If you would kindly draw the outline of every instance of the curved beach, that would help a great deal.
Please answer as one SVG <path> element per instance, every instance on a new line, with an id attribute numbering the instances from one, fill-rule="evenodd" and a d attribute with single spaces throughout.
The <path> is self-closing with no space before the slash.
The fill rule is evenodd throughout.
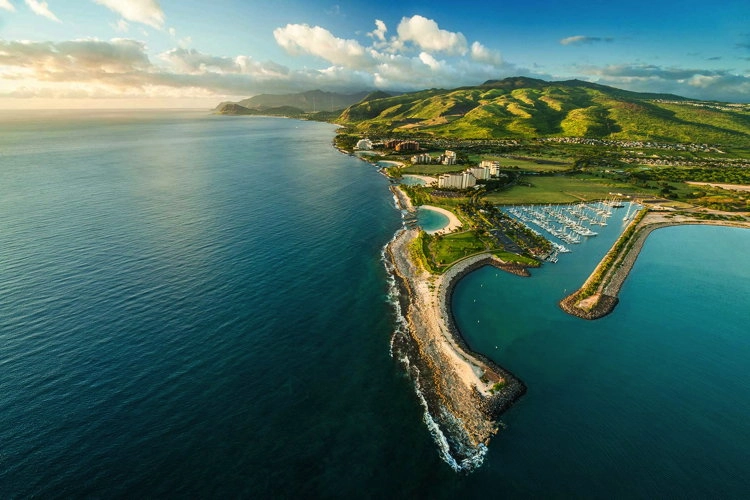
<path id="1" fill-rule="evenodd" d="M 405 174 L 404 173 L 403 178 L 408 178 L 417 179 L 425 183 L 426 186 L 429 186 L 434 183 L 437 182 L 437 178 L 429 176 L 422 175 L 416 174 Z"/>
<path id="2" fill-rule="evenodd" d="M 454 213 L 448 210 L 442 208 L 429 205 L 421 205 L 419 208 L 430 210 L 441 214 L 448 218 L 449 222 L 446 226 L 436 230 L 426 231 L 429 234 L 443 234 L 448 233 L 460 228 L 462 225 L 460 221 Z"/>

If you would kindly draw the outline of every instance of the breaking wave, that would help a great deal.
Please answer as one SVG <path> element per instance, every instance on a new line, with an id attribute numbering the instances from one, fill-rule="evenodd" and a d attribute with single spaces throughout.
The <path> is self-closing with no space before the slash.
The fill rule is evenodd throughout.
<path id="1" fill-rule="evenodd" d="M 393 307 L 395 324 L 394 330 L 390 340 L 389 353 L 392 358 L 397 358 L 402 364 L 413 382 L 416 395 L 424 411 L 423 420 L 437 446 L 440 458 L 444 461 L 456 472 L 470 472 L 481 466 L 488 449 L 482 442 L 476 447 L 470 445 L 462 422 L 439 404 L 435 415 L 430 411 L 430 407 L 419 380 L 419 369 L 408 359 L 408 324 L 403 310 L 400 291 L 398 285 L 394 267 L 387 255 L 387 248 L 390 242 L 382 250 L 381 257 L 387 273 L 388 292 L 387 301 Z M 399 235 L 399 230 L 391 241 Z"/>

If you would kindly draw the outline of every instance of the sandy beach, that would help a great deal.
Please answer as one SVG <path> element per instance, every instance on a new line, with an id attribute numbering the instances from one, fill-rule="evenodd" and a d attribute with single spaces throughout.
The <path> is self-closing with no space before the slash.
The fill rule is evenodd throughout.
<path id="1" fill-rule="evenodd" d="M 417 229 L 402 230 L 387 247 L 387 254 L 408 303 L 405 316 L 411 345 L 407 350 L 414 354 L 409 360 L 418 367 L 417 386 L 421 388 L 428 405 L 428 412 L 436 420 L 445 425 L 444 432 L 449 432 L 453 441 L 462 443 L 458 450 L 453 450 L 457 459 L 470 459 L 497 431 L 496 417 L 525 392 L 525 386 L 511 374 L 484 357 L 469 350 L 453 324 L 450 302 L 453 287 L 466 273 L 493 262 L 493 257 L 485 254 L 466 259 L 442 275 L 432 275 L 414 263 L 410 257 L 409 246 L 419 233 Z"/>
<path id="2" fill-rule="evenodd" d="M 432 183 L 437 182 L 437 178 L 423 175 L 413 174 L 404 174 L 403 177 L 406 178 L 411 178 L 418 179 L 424 182 L 429 187 Z"/>
<path id="3" fill-rule="evenodd" d="M 452 232 L 457 229 L 459 229 L 462 225 L 460 221 L 455 214 L 447 210 L 437 207 L 429 205 L 421 205 L 420 208 L 422 208 L 434 211 L 446 216 L 449 220 L 449 224 L 441 229 L 430 231 L 426 231 L 427 233 L 432 234 L 444 234 Z"/>

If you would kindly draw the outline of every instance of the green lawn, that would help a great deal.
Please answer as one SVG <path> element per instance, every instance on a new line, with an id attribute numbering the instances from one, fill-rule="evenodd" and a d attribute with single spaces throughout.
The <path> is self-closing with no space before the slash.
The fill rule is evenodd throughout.
<path id="1" fill-rule="evenodd" d="M 455 233 L 446 235 L 441 238 L 433 238 L 430 244 L 430 249 L 436 265 L 442 266 L 450 264 L 466 256 L 486 250 L 486 246 L 479 238 L 473 230 L 460 233 Z"/>
<path id="2" fill-rule="evenodd" d="M 499 258 L 506 262 L 513 262 L 529 266 L 535 267 L 539 265 L 538 261 L 529 257 L 524 256 L 509 252 L 505 251 L 494 251 L 493 254 Z"/>
<path id="3" fill-rule="evenodd" d="M 502 169 L 511 169 L 516 168 L 521 171 L 544 172 L 554 172 L 568 170 L 572 168 L 572 163 L 566 163 L 559 158 L 555 158 L 521 159 L 502 157 L 496 157 L 484 155 L 472 155 L 469 159 L 476 160 L 477 165 L 483 159 L 499 162 Z"/>
<path id="4" fill-rule="evenodd" d="M 517 185 L 505 191 L 489 193 L 483 198 L 492 203 L 499 204 L 534 204 L 557 203 L 570 203 L 580 201 L 588 201 L 608 198 L 612 192 L 625 192 L 630 193 L 643 190 L 626 183 L 609 181 L 601 178 L 576 176 L 524 176 L 520 182 L 529 182 L 532 186 Z"/>

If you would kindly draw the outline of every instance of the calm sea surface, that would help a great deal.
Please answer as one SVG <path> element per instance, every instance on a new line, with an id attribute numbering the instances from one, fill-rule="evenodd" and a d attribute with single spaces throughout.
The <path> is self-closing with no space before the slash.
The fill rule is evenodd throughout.
<path id="1" fill-rule="evenodd" d="M 0 497 L 291 497 L 670 496 L 677 497 L 744 496 L 750 489 L 750 384 L 745 381 L 749 355 L 750 231 L 708 227 L 669 228 L 653 233 L 623 290 L 616 313 L 594 323 L 567 317 L 556 308 L 556 301 L 579 284 L 619 231 L 615 226 L 524 280 L 486 268 L 469 275 L 458 288 L 453 304 L 469 343 L 514 371 L 529 387 L 529 394 L 502 418 L 507 426 L 492 443 L 484 465 L 472 474 L 457 474 L 440 459 L 411 384 L 388 350 L 395 321 L 380 251 L 401 223 L 384 178 L 370 165 L 332 149 L 333 125 L 270 118 L 218 117 L 193 112 L 0 113 Z"/>

